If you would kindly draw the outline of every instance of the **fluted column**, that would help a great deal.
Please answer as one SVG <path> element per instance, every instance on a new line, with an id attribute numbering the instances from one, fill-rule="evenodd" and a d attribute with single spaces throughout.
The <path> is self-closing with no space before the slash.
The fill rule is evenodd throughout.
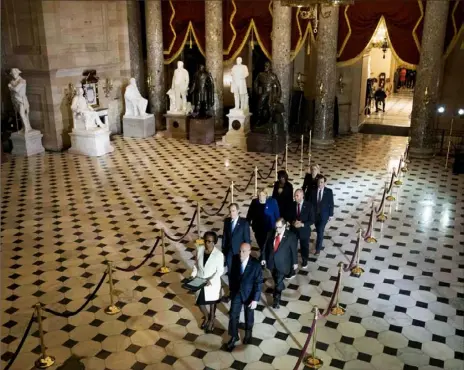
<path id="1" fill-rule="evenodd" d="M 131 77 L 135 78 L 140 91 L 144 97 L 146 89 L 144 75 L 144 66 L 141 39 L 142 34 L 141 25 L 141 16 L 138 0 L 129 0 L 127 4 L 128 34 L 129 40 L 130 68 Z"/>
<path id="2" fill-rule="evenodd" d="M 316 63 L 316 83 L 315 118 L 313 134 L 313 147 L 324 147 L 331 146 L 333 142 L 334 104 L 335 100 L 337 78 L 336 73 L 337 46 L 338 28 L 339 10 L 338 6 L 332 6 L 320 5 L 319 20 L 316 47 L 317 58 Z"/>
<path id="3" fill-rule="evenodd" d="M 411 134 L 410 150 L 409 151 L 410 155 L 417 158 L 430 156 L 433 154 L 431 128 L 432 130 L 436 116 L 436 106 L 439 93 L 439 78 L 441 73 L 445 34 L 448 14 L 449 2 L 445 0 L 443 1 L 427 1 L 425 12 L 423 32 L 421 47 L 420 61 L 417 70 L 416 82 L 414 92 L 410 134 Z"/>
<path id="4" fill-rule="evenodd" d="M 164 65 L 163 44 L 162 21 L 161 0 L 150 0 L 145 2 L 146 31 L 147 43 L 147 64 L 148 76 L 151 80 L 152 89 L 149 89 L 149 101 L 151 112 L 155 114 L 157 130 L 161 128 L 163 118 L 162 115 L 166 107 L 165 102 Z"/>
<path id="5" fill-rule="evenodd" d="M 214 83 L 214 104 L 215 126 L 219 128 L 222 127 L 223 117 L 223 24 L 222 1 L 214 0 L 205 0 L 205 29 L 206 51 L 206 69 L 211 73 Z"/>
<path id="6" fill-rule="evenodd" d="M 291 66 L 290 59 L 291 37 L 291 8 L 282 5 L 280 0 L 273 0 L 273 17 L 272 40 L 272 63 L 273 71 L 277 76 L 280 82 L 282 90 L 282 97 L 281 101 L 285 106 L 284 123 L 285 130 L 288 134 L 288 127 L 290 108 L 290 95 L 292 90 L 291 85 Z"/>

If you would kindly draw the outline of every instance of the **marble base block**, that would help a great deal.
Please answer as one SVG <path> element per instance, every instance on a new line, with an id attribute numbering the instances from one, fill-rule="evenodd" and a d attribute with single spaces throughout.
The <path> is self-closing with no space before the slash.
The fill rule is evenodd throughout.
<path id="1" fill-rule="evenodd" d="M 250 131 L 250 118 L 251 114 L 247 113 L 243 114 L 241 110 L 231 110 L 227 116 L 229 120 L 229 129 L 227 133 L 223 138 L 223 144 L 232 146 L 237 147 L 246 151 L 247 147 L 247 136 Z"/>
<path id="2" fill-rule="evenodd" d="M 12 153 L 13 155 L 26 156 L 30 156 L 38 154 L 43 153 L 45 150 L 42 144 L 42 138 L 43 136 L 41 132 L 37 130 L 33 130 L 26 133 L 21 131 L 13 133 L 11 136 L 13 146 Z"/>
<path id="3" fill-rule="evenodd" d="M 90 156 L 101 156 L 112 152 L 114 149 L 110 142 L 110 131 L 105 129 L 97 128 L 97 129 L 82 131 L 74 131 L 70 133 L 71 141 L 71 148 L 69 149 L 69 153 Z"/>
<path id="4" fill-rule="evenodd" d="M 153 114 L 148 114 L 143 117 L 123 117 L 123 136 L 127 137 L 144 138 L 151 137 L 155 135 L 155 119 Z"/>
<path id="5" fill-rule="evenodd" d="M 281 154 L 285 150 L 285 146 L 286 142 L 285 134 L 279 135 L 275 135 L 263 133 L 250 132 L 247 136 L 247 152 L 258 152 L 276 154 Z"/>
<path id="6" fill-rule="evenodd" d="M 185 115 L 181 115 L 173 114 L 168 113 L 163 116 L 166 117 L 166 122 L 167 130 L 164 137 L 170 137 L 180 139 L 188 139 L 189 121 L 189 117 Z"/>
<path id="7" fill-rule="evenodd" d="M 215 137 L 215 120 L 213 116 L 209 118 L 199 119 L 195 119 L 191 118 L 189 121 L 189 142 L 193 144 L 201 144 L 208 145 L 214 143 Z"/>

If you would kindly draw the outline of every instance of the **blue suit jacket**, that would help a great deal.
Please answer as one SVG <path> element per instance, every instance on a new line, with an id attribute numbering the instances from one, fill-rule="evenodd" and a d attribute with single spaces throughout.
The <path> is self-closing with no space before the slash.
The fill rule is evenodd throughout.
<path id="1" fill-rule="evenodd" d="M 318 189 L 313 190 L 311 197 L 311 204 L 313 208 L 316 217 L 316 221 L 319 221 L 325 223 L 328 221 L 329 217 L 333 217 L 334 207 L 334 202 L 333 193 L 330 188 L 325 187 L 323 192 L 323 196 L 318 208 L 317 201 L 317 193 Z"/>
<path id="2" fill-rule="evenodd" d="M 274 198 L 268 197 L 265 204 L 264 213 L 265 221 L 264 219 L 265 229 L 263 231 L 267 232 L 275 228 L 275 224 L 280 215 L 278 204 Z M 263 215 L 258 213 L 259 199 L 254 198 L 251 203 L 247 215 L 247 220 L 251 225 L 254 231 L 256 230 L 255 225 L 256 219 L 264 217 Z"/>
<path id="3" fill-rule="evenodd" d="M 222 251 L 228 260 L 228 255 L 235 255 L 239 254 L 241 243 L 251 243 L 250 235 L 250 231 L 249 224 L 245 218 L 239 217 L 236 225 L 232 233 L 231 226 L 231 218 L 227 217 L 224 221 L 223 235 L 222 240 Z M 230 261 L 228 261 L 228 265 L 230 266 Z"/>
<path id="4" fill-rule="evenodd" d="M 241 274 L 241 262 L 238 254 L 233 259 L 233 260 L 229 283 L 231 300 L 239 294 L 240 294 L 242 300 L 246 305 L 253 301 L 259 302 L 263 283 L 262 269 L 258 260 L 250 256 L 247 265 L 243 274 Z"/>

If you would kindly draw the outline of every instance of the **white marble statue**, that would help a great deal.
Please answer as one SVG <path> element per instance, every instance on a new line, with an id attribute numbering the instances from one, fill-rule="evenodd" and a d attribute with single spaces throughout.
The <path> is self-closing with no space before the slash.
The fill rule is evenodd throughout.
<path id="1" fill-rule="evenodd" d="M 167 94 L 169 98 L 169 112 L 175 112 L 176 110 L 175 94 L 173 89 L 172 88 L 168 90 Z"/>
<path id="2" fill-rule="evenodd" d="M 243 112 L 243 113 L 247 113 L 249 109 L 247 88 L 246 79 L 249 74 L 247 66 L 242 64 L 242 58 L 238 57 L 236 60 L 236 64 L 232 68 L 231 75 L 232 79 L 231 84 L 231 91 L 234 95 L 235 106 L 233 110 L 239 110 Z"/>
<path id="3" fill-rule="evenodd" d="M 129 84 L 126 89 L 124 94 L 126 111 L 124 116 L 126 117 L 130 116 L 131 117 L 144 117 L 147 115 L 146 111 L 148 100 L 142 97 L 137 87 L 135 78 L 131 78 Z"/>
<path id="4" fill-rule="evenodd" d="M 84 93 L 82 87 L 77 87 L 77 93 L 72 100 L 71 109 L 73 113 L 74 129 L 76 131 L 87 131 L 87 130 L 99 127 L 103 128 L 107 128 L 106 124 L 102 122 L 98 114 L 88 103 L 84 96 Z"/>
<path id="5" fill-rule="evenodd" d="M 171 89 L 174 94 L 174 98 L 175 110 L 171 112 L 184 113 L 187 111 L 187 97 L 189 82 L 189 76 L 188 71 L 183 67 L 184 63 L 181 61 L 177 61 L 177 68 L 174 72 Z"/>
<path id="6" fill-rule="evenodd" d="M 30 106 L 26 94 L 26 80 L 19 76 L 21 72 L 18 68 L 12 68 L 10 72 L 12 79 L 8 85 L 11 95 L 12 102 L 16 113 L 20 116 L 23 126 L 21 132 L 26 133 L 37 130 L 33 130 L 30 124 L 29 117 L 29 110 Z"/>

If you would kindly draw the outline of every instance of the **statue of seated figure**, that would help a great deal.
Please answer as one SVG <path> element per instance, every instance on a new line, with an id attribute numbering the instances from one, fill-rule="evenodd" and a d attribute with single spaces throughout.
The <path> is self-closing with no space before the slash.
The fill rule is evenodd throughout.
<path id="1" fill-rule="evenodd" d="M 107 125 L 102 122 L 98 114 L 88 103 L 84 96 L 83 90 L 80 86 L 77 90 L 77 94 L 73 97 L 71 107 L 73 113 L 74 131 L 84 131 L 94 129 L 98 127 L 105 128 L 107 129 Z"/>
<path id="2" fill-rule="evenodd" d="M 131 78 L 128 86 L 127 87 L 124 95 L 125 99 L 125 107 L 126 105 L 125 117 L 143 117 L 147 115 L 146 111 L 148 100 L 142 97 L 137 87 L 135 78 Z"/>

